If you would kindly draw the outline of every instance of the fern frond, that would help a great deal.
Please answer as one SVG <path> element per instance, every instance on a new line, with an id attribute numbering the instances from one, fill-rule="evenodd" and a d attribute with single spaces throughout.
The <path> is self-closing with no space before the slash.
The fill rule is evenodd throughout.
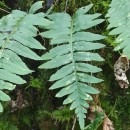
<path id="1" fill-rule="evenodd" d="M 21 56 L 35 60 L 41 60 L 41 57 L 36 54 L 32 49 L 46 49 L 33 37 L 37 36 L 38 28 L 37 30 L 36 26 L 46 26 L 50 24 L 50 21 L 44 18 L 44 13 L 40 13 L 32 14 L 36 11 L 42 7 L 42 1 L 35 3 L 31 8 L 28 15 L 26 12 L 25 12 L 17 10 L 13 10 L 12 13 L 0 19 L 0 100 L 5 101 L 11 100 L 10 99 L 10 97 L 3 92 L 1 91 L 4 89 L 12 90 L 15 87 L 14 84 L 22 84 L 26 82 L 26 81 L 21 78 L 20 75 L 25 75 L 32 72 L 26 65 L 22 60 L 20 56 Z M 3 111 L 2 105 L 0 103 L 0 111 Z M 39 6 L 38 8 L 37 6 L 38 4 Z M 35 8 L 36 5 L 37 8 Z"/>
<path id="2" fill-rule="evenodd" d="M 130 60 L 130 43 L 129 45 L 130 39 L 130 7 L 129 9 L 130 5 L 130 1 L 128 0 L 112 0 L 111 4 L 110 5 L 110 9 L 109 9 L 107 14 L 106 17 L 108 17 L 108 20 L 110 24 L 109 23 L 108 29 L 112 29 L 109 34 L 112 35 L 117 35 L 117 37 L 115 41 L 118 45 L 116 46 L 114 50 L 116 51 L 121 50 L 123 50 L 123 54 L 127 55 Z"/>
<path id="3" fill-rule="evenodd" d="M 70 109 L 73 110 L 74 108 L 77 115 L 81 129 L 84 129 L 84 119 L 86 116 L 87 110 L 85 109 L 89 107 L 89 105 L 86 100 L 92 100 L 92 98 L 89 94 L 96 94 L 100 92 L 94 88 L 89 84 L 94 83 L 98 83 L 102 81 L 102 80 L 91 75 L 90 73 L 95 73 L 101 71 L 101 69 L 95 66 L 89 64 L 89 61 L 103 61 L 103 58 L 97 53 L 91 52 L 94 50 L 104 47 L 104 44 L 93 42 L 99 40 L 104 39 L 104 36 L 99 35 L 84 31 L 86 29 L 88 29 L 104 21 L 101 19 L 96 19 L 101 15 L 97 13 L 90 15 L 91 14 L 86 15 L 86 14 L 90 9 L 93 5 L 89 5 L 84 7 L 83 7 L 78 10 L 73 17 L 66 13 L 55 13 L 51 15 L 48 16 L 50 20 L 54 21 L 54 24 L 47 26 L 48 31 L 41 33 L 41 37 L 42 36 L 46 38 L 50 38 L 51 40 L 50 44 L 53 45 L 58 45 L 52 49 L 47 53 L 42 56 L 43 60 L 49 60 L 45 63 L 43 64 L 38 68 L 43 68 L 50 69 L 54 68 L 61 67 L 56 73 L 51 76 L 50 81 L 56 81 L 51 87 L 50 89 L 56 89 L 61 88 L 61 89 L 56 95 L 56 97 L 61 97 L 67 95 L 69 96 L 64 100 L 63 104 L 67 104 L 71 103 Z"/>

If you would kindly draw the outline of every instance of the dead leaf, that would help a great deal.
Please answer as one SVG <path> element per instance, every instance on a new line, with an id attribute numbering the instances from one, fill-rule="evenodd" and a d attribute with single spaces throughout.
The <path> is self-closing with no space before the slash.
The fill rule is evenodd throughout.
<path id="1" fill-rule="evenodd" d="M 116 79 L 118 82 L 120 87 L 123 88 L 128 88 L 129 84 L 129 82 L 126 75 L 126 72 L 129 68 L 129 61 L 127 57 L 128 56 L 123 55 L 121 56 L 120 56 L 118 60 L 116 62 L 114 66 L 114 72 Z"/>
<path id="2" fill-rule="evenodd" d="M 103 112 L 103 110 L 100 106 L 96 105 L 92 105 L 94 106 L 90 106 L 90 111 L 93 112 L 97 111 L 98 112 Z"/>
<path id="3" fill-rule="evenodd" d="M 103 125 L 103 130 L 115 130 L 113 126 L 113 124 L 109 118 L 107 116 L 104 120 Z"/>
<path id="4" fill-rule="evenodd" d="M 104 112 L 104 118 L 105 116 L 103 123 L 103 130 L 115 130 L 114 126 L 112 122 L 107 116 Z M 94 106 L 90 106 L 90 113 L 88 117 L 91 121 L 94 121 L 95 117 L 95 111 L 99 112 L 103 112 L 103 108 L 102 110 L 101 106 L 95 105 L 96 106 L 92 105 Z"/>
<path id="5" fill-rule="evenodd" d="M 95 118 L 95 111 L 99 112 L 103 112 L 103 110 L 100 106 L 96 105 L 92 105 L 94 106 L 90 106 L 89 110 L 90 108 L 90 113 L 88 117 L 92 122 Z"/>
<path id="6" fill-rule="evenodd" d="M 11 108 L 11 112 L 13 112 L 17 110 L 21 110 L 26 107 L 27 107 L 28 103 L 26 99 L 25 101 L 23 98 L 23 94 L 20 92 L 22 91 L 18 91 L 17 93 L 17 97 L 16 101 L 12 100 L 10 102 Z"/>
<path id="7" fill-rule="evenodd" d="M 98 104 L 99 100 L 99 95 L 97 94 L 91 94 L 92 97 L 95 104 Z"/>

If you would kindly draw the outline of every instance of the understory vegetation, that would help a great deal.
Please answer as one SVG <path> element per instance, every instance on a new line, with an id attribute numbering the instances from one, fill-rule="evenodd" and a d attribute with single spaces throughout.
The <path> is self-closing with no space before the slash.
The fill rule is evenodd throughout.
<path id="1" fill-rule="evenodd" d="M 82 130 L 130 130 L 130 89 L 129 85 L 130 77 L 129 63 L 130 55 L 130 32 L 130 4 L 129 0 L 49 0 L 45 1 L 33 0 L 2 0 L 0 3 L 0 130 Z"/>

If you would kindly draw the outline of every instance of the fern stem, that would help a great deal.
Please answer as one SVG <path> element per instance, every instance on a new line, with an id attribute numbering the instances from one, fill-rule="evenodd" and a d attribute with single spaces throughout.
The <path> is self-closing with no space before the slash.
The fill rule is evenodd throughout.
<path id="1" fill-rule="evenodd" d="M 6 12 L 7 13 L 11 13 L 1 8 L 0 9 L 0 10 Z"/>
<path id="2" fill-rule="evenodd" d="M 70 36 L 70 40 L 71 50 L 72 60 L 73 58 L 72 62 L 74 67 L 74 74 L 76 78 L 76 84 L 78 84 L 78 80 L 77 75 L 76 66 L 74 58 L 74 54 L 72 53 L 74 53 L 74 49 L 72 43 L 73 45 L 73 37 L 72 39 L 73 31 L 73 19 L 72 19 L 71 23 Z"/>

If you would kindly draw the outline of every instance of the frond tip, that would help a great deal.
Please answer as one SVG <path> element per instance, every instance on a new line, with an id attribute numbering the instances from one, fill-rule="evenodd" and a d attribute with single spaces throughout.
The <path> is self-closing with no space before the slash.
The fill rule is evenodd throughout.
<path id="1" fill-rule="evenodd" d="M 87 102 L 88 100 L 92 101 L 92 98 L 90 94 L 96 94 L 100 92 L 93 87 L 89 84 L 95 83 L 99 83 L 103 81 L 102 80 L 93 76 L 89 74 L 99 72 L 102 70 L 96 66 L 90 65 L 91 60 L 92 61 L 101 61 L 105 60 L 97 53 L 94 53 L 93 50 L 99 49 L 104 47 L 104 45 L 100 43 L 93 41 L 97 41 L 105 38 L 104 36 L 85 31 L 83 31 L 103 22 L 103 20 L 101 19 L 96 19 L 101 15 L 99 14 L 86 15 L 86 14 L 90 9 L 93 5 L 89 5 L 84 7 L 83 7 L 78 10 L 73 17 L 66 13 L 55 13 L 47 17 L 54 22 L 53 24 L 46 27 L 49 30 L 40 34 L 45 38 L 50 38 L 51 40 L 50 44 L 52 45 L 57 44 L 57 46 L 53 48 L 47 53 L 42 56 L 43 60 L 49 60 L 38 68 L 43 68 L 50 69 L 60 67 L 60 68 L 56 73 L 51 76 L 50 81 L 56 81 L 50 88 L 50 89 L 54 89 L 61 88 L 61 89 L 56 95 L 56 97 L 61 97 L 67 95 L 69 96 L 64 100 L 63 104 L 67 104 L 71 103 L 70 108 L 71 110 L 75 109 L 75 112 L 79 121 L 80 129 L 84 129 L 85 124 L 84 123 L 84 118 L 86 118 L 87 109 L 85 108 L 89 108 L 89 104 Z M 62 23 L 61 22 L 61 18 L 64 22 L 64 24 Z"/>

